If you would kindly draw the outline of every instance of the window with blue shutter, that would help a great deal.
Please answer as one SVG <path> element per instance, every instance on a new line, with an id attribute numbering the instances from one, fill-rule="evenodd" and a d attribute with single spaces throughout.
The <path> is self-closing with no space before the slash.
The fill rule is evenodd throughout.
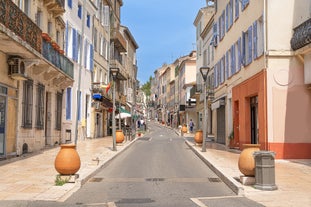
<path id="1" fill-rule="evenodd" d="M 229 16 L 228 14 L 229 18 L 229 28 L 232 26 L 233 22 L 233 0 L 230 0 L 229 3 Z"/>
<path id="2" fill-rule="evenodd" d="M 247 55 L 248 61 L 247 59 L 247 64 L 250 64 L 252 61 L 252 56 L 253 58 L 252 53 L 253 53 L 252 48 L 252 24 L 248 29 L 248 46 Z"/>
<path id="3" fill-rule="evenodd" d="M 246 53 L 245 55 L 246 51 L 246 47 L 247 43 L 246 44 L 247 38 L 247 32 L 242 32 L 242 38 L 241 53 L 241 65 L 243 65 L 243 67 L 246 63 Z"/>
<path id="4" fill-rule="evenodd" d="M 78 16 L 81 20 L 82 16 L 82 5 L 80 4 L 78 4 Z"/>
<path id="5" fill-rule="evenodd" d="M 69 34 L 68 29 L 69 31 L 68 24 L 68 20 L 66 23 L 65 39 L 65 52 L 68 56 L 68 43 L 69 39 L 68 34 Z"/>
<path id="6" fill-rule="evenodd" d="M 217 88 L 217 64 L 215 64 L 214 69 L 214 87 Z"/>
<path id="7" fill-rule="evenodd" d="M 94 56 L 93 46 L 91 43 L 90 48 L 90 70 L 93 71 L 93 64 L 94 64 L 93 60 Z"/>
<path id="8" fill-rule="evenodd" d="M 238 72 L 241 68 L 242 64 L 242 58 L 241 43 L 241 36 L 238 40 L 237 46 L 238 48 L 237 47 L 238 54 L 238 58 L 237 62 L 238 62 L 237 66 L 239 66 L 237 68 Z"/>
<path id="9" fill-rule="evenodd" d="M 228 20 L 229 14 L 228 15 L 229 11 L 229 6 L 227 3 L 225 13 L 225 24 L 226 22 L 225 27 L 227 33 L 229 26 L 229 24 L 228 26 L 229 22 L 229 18 Z"/>
<path id="10" fill-rule="evenodd" d="M 248 6 L 249 2 L 249 0 L 242 0 L 241 3 L 242 3 L 241 8 L 242 6 L 242 11 Z"/>
<path id="11" fill-rule="evenodd" d="M 225 79 L 226 81 L 229 77 L 229 51 L 227 51 L 225 57 Z"/>
<path id="12" fill-rule="evenodd" d="M 72 0 L 68 0 L 67 3 L 68 7 L 71 8 L 72 8 Z"/>
<path id="13" fill-rule="evenodd" d="M 222 33 L 221 40 L 225 35 L 225 9 L 222 14 L 222 19 L 221 17 L 222 21 Z"/>
<path id="14" fill-rule="evenodd" d="M 230 67 L 231 71 L 231 76 L 235 74 L 235 66 L 236 68 L 235 63 L 235 44 L 233 44 L 231 48 L 231 63 Z"/>
<path id="15" fill-rule="evenodd" d="M 84 68 L 87 68 L 87 63 L 88 49 L 88 43 L 86 39 L 85 38 L 84 45 L 84 62 L 83 60 L 84 63 L 83 64 Z"/>
<path id="16" fill-rule="evenodd" d="M 257 51 L 257 22 L 256 20 L 253 24 L 253 49 L 254 59 L 256 59 L 258 57 L 257 54 L 258 56 Z"/>
<path id="17" fill-rule="evenodd" d="M 239 15 L 239 1 L 241 0 L 235 0 L 235 20 L 238 19 Z"/>
<path id="18" fill-rule="evenodd" d="M 91 22 L 90 14 L 87 14 L 87 18 L 86 23 L 88 28 L 90 28 Z"/>
<path id="19" fill-rule="evenodd" d="M 72 52 L 72 59 L 75 61 L 77 61 L 77 55 L 76 57 L 77 47 L 77 33 L 75 29 L 73 27 L 72 29 L 72 40 L 73 38 L 72 45 L 72 49 L 73 47 Z"/>
<path id="20" fill-rule="evenodd" d="M 66 93 L 66 120 L 70 120 L 71 118 L 71 109 L 72 97 L 71 92 L 72 92 L 71 88 L 67 88 Z"/>

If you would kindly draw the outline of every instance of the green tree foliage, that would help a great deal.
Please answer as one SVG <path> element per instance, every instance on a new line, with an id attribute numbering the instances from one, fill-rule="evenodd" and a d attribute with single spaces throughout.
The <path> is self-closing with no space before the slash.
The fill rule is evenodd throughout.
<path id="1" fill-rule="evenodd" d="M 147 97 L 151 95 L 151 84 L 152 78 L 150 75 L 149 80 L 150 81 L 148 81 L 144 84 L 142 85 L 141 90 L 145 92 L 143 93 L 145 93 Z"/>

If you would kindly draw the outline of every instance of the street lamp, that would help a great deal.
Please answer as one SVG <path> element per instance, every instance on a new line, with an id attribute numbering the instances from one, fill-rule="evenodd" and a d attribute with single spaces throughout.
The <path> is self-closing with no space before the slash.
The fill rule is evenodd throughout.
<path id="1" fill-rule="evenodd" d="M 204 81 L 204 111 L 204 115 L 203 132 L 203 137 L 202 148 L 202 152 L 206 152 L 206 143 L 207 127 L 207 119 L 206 98 L 207 94 L 206 93 L 206 87 L 207 77 L 210 70 L 210 68 L 208 67 L 201 67 L 200 70 L 202 76 Z"/>
<path id="2" fill-rule="evenodd" d="M 113 80 L 113 102 L 112 119 L 112 127 L 113 143 L 113 151 L 114 151 L 118 150 L 116 148 L 116 127 L 115 112 L 116 108 L 115 99 L 115 93 L 116 93 L 115 89 L 116 79 L 119 72 L 119 68 L 110 68 L 110 75 L 112 76 Z"/>

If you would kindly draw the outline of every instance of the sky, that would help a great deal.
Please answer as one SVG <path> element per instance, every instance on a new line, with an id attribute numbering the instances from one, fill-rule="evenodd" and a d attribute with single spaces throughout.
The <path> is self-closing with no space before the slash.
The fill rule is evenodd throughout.
<path id="1" fill-rule="evenodd" d="M 139 47 L 136 51 L 137 55 L 137 61 L 138 71 L 137 78 L 140 82 L 140 86 L 148 81 L 150 76 L 154 77 L 154 71 L 159 68 L 165 63 L 169 64 L 174 62 L 179 57 L 190 54 L 191 51 L 196 50 L 196 29 L 193 23 L 198 13 L 199 9 L 206 6 L 206 0 L 123 0 L 123 5 L 121 8 L 121 24 L 127 27 L 130 31 Z"/>

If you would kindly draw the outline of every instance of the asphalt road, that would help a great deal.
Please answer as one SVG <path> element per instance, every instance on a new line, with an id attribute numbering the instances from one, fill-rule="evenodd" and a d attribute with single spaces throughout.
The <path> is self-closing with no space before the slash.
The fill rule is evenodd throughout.
<path id="1" fill-rule="evenodd" d="M 176 206 L 195 207 L 198 205 L 193 202 L 197 197 L 205 197 L 236 196 L 184 143 L 184 139 L 176 135 L 174 131 L 159 125 L 150 125 L 150 133 L 136 141 L 132 146 L 120 155 L 112 162 L 104 168 L 78 191 L 65 202 L 69 204 L 77 204 L 89 206 L 94 205 L 99 205 L 105 203 L 114 203 L 117 207 L 143 206 L 145 207 L 150 206 L 162 207 Z"/>

